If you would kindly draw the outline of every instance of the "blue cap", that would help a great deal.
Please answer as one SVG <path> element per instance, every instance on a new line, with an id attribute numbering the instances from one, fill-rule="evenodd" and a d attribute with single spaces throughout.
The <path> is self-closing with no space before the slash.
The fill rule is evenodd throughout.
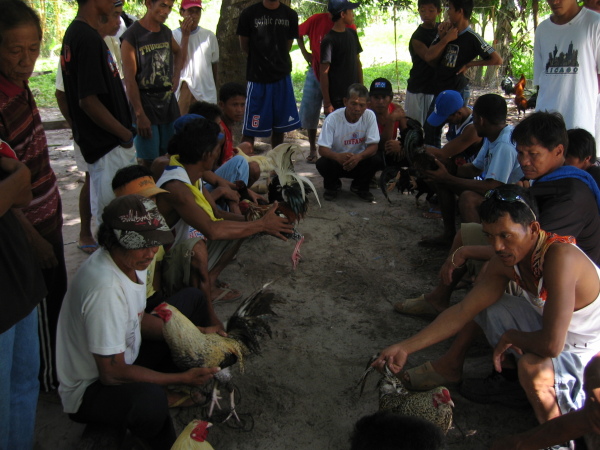
<path id="1" fill-rule="evenodd" d="M 358 3 L 349 2 L 348 0 L 328 0 L 328 11 L 333 14 L 339 13 L 343 11 L 348 10 L 354 9 L 360 6 Z"/>
<path id="2" fill-rule="evenodd" d="M 205 119 L 204 116 L 196 114 L 185 114 L 174 121 L 173 125 L 175 134 L 179 134 L 183 129 L 185 125 L 195 120 L 200 119 Z"/>
<path id="3" fill-rule="evenodd" d="M 440 126 L 446 122 L 449 116 L 455 113 L 464 106 L 464 100 L 460 93 L 452 90 L 448 90 L 440 93 L 437 97 L 435 103 L 435 108 L 432 114 L 427 118 L 427 122 L 434 127 Z"/>

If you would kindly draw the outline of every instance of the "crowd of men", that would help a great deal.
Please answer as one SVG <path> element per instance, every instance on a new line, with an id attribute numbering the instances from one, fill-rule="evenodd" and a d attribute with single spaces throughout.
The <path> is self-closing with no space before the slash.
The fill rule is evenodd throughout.
<path id="1" fill-rule="evenodd" d="M 600 430 L 600 268 L 600 194 L 596 156 L 599 126 L 600 16 L 597 1 L 581 8 L 575 0 L 548 0 L 552 13 L 536 30 L 534 84 L 539 87 L 536 111 L 514 126 L 508 124 L 506 99 L 496 94 L 481 95 L 469 107 L 470 87 L 465 71 L 471 67 L 501 65 L 502 57 L 470 27 L 473 0 L 449 0 L 445 22 L 439 23 L 441 0 L 418 0 L 421 23 L 409 41 L 412 65 L 403 108 L 395 101 L 391 81 L 379 77 L 365 87 L 353 11 L 361 5 L 345 0 L 328 0 L 328 10 L 299 24 L 297 12 L 277 0 L 262 0 L 241 11 L 237 28 L 241 50 L 247 55 L 246 85 L 218 82 L 219 49 L 215 34 L 201 27 L 202 0 L 181 0 L 181 27 L 172 31 L 164 24 L 174 5 L 173 0 L 146 0 L 146 14 L 137 21 L 124 14 L 122 0 L 78 0 L 78 13 L 64 34 L 56 93 L 58 105 L 72 128 L 78 168 L 87 175 L 80 197 L 81 230 L 78 248 L 91 255 L 67 288 L 61 229 L 61 205 L 38 113 L 27 85 L 36 58 L 14 62 L 5 54 L 41 42 L 40 18 L 20 0 L 1 0 L 12 13 L 0 19 L 0 163 L 2 251 L 3 267 L 20 263 L 1 277 L 9 287 L 7 301 L 26 297 L 1 321 L 0 347 L 9 364 L 2 364 L 2 417 L 10 417 L 19 403 L 10 398 L 26 393 L 34 413 L 38 371 L 43 390 L 58 389 L 66 413 L 75 421 L 125 427 L 149 448 L 168 449 L 176 438 L 168 408 L 195 404 L 194 396 L 162 387 L 205 384 L 220 368 L 201 368 L 180 372 L 171 363 L 159 319 L 148 313 L 166 298 L 204 332 L 226 334 L 212 303 L 239 299 L 243 294 L 218 279 L 247 237 L 263 232 L 284 240 L 294 229 L 272 204 L 258 220 L 248 221 L 240 209 L 240 181 L 249 188 L 260 178 L 260 166 L 251 160 L 255 138 L 270 138 L 273 149 L 284 141 L 285 133 L 302 127 L 308 131 L 310 157 L 322 179 L 324 200 L 336 201 L 344 178 L 351 178 L 350 191 L 363 201 L 374 202 L 369 185 L 390 158 L 407 156 L 398 138 L 413 119 L 424 127 L 425 148 L 436 165 L 419 173 L 435 193 L 444 226 L 441 235 L 423 238 L 418 245 L 449 249 L 438 286 L 431 292 L 393 305 L 398 313 L 435 319 L 417 335 L 382 350 L 373 367 L 392 370 L 413 390 L 461 384 L 461 393 L 472 401 L 513 405 L 531 404 L 541 427 L 494 443 L 494 448 L 572 448 L 569 441 Z M 493 349 L 494 372 L 484 380 L 463 379 L 462 366 L 472 340 L 483 331 Z M 0 418 L 0 448 L 31 448 L 33 420 L 30 408 L 22 408 L 18 424 Z M 295 39 L 309 65 L 299 112 L 292 87 L 290 49 Z M 455 335 L 449 351 L 436 360 L 405 371 L 408 355 Z M 458 303 L 450 306 L 450 293 L 464 279 L 474 280 L 472 290 Z M 40 351 L 31 337 L 37 322 L 33 309 L 40 303 Z M 243 139 L 235 146 L 231 128 L 241 122 Z M 24 363 L 13 357 L 12 347 L 30 351 Z M 447 144 L 441 145 L 442 129 L 448 125 Z M 25 78 L 14 67 L 32 68 Z M 99 228 L 96 238 L 92 232 L 92 216 Z M 249 189 L 250 202 L 261 198 Z M 32 373 L 12 370 L 19 365 Z M 326 115 L 319 133 L 321 111 Z"/>

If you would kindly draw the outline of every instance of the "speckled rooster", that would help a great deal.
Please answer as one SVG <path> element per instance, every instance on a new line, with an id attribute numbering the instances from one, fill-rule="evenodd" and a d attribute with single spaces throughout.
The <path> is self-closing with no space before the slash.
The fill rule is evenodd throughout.
<path id="1" fill-rule="evenodd" d="M 266 334 L 271 336 L 271 330 L 264 317 L 276 315 L 271 309 L 271 304 L 274 300 L 274 294 L 262 291 L 271 283 L 267 283 L 243 301 L 228 321 L 226 329 L 228 336 L 224 337 L 216 333 L 204 334 L 186 317 L 175 307 L 166 303 L 159 304 L 152 312 L 163 320 L 163 334 L 172 354 L 173 362 L 182 370 L 198 367 L 208 368 L 219 366 L 222 370 L 214 375 L 214 383 L 208 416 L 211 416 L 215 406 L 219 406 L 218 401 L 219 387 L 225 388 L 229 394 L 230 406 L 230 414 L 227 418 L 234 416 L 239 422 L 239 418 L 235 410 L 234 389 L 230 367 L 239 362 L 240 372 L 244 372 L 244 358 L 251 354 L 260 354 L 261 349 L 258 338 Z"/>
<path id="2" fill-rule="evenodd" d="M 454 404 L 446 387 L 440 387 L 424 392 L 416 392 L 408 391 L 399 378 L 394 375 L 386 365 L 384 374 L 379 382 L 379 410 L 387 410 L 404 415 L 418 417 L 430 421 L 439 427 L 446 434 L 452 424 L 453 410 Z M 361 387 L 360 392 L 362 394 L 367 377 L 375 370 L 371 365 L 376 357 L 371 358 L 365 371 L 359 383 Z"/>

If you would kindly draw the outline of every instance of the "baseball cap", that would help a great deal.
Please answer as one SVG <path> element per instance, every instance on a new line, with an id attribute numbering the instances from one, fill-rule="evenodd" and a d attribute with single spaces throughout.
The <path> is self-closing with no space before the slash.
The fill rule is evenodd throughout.
<path id="1" fill-rule="evenodd" d="M 451 90 L 447 90 L 440 93 L 437 97 L 435 103 L 435 108 L 432 114 L 427 118 L 427 122 L 431 125 L 436 127 L 445 123 L 449 116 L 457 112 L 464 104 L 464 100 L 459 92 Z"/>
<path id="2" fill-rule="evenodd" d="M 152 200 L 136 194 L 132 194 L 115 198 L 106 206 L 102 215 L 102 222 L 112 229 L 120 245 L 126 249 L 133 250 L 171 244 L 174 239 L 173 235 L 156 205 Z"/>
<path id="3" fill-rule="evenodd" d="M 131 194 L 137 194 L 148 198 L 163 193 L 169 193 L 165 190 L 157 187 L 152 176 L 144 176 L 135 179 L 114 190 L 115 195 L 118 197 Z"/>
<path id="4" fill-rule="evenodd" d="M 358 3 L 349 2 L 348 0 L 328 0 L 328 11 L 333 14 L 339 13 L 343 11 L 348 10 L 354 9 L 360 6 Z"/>
<path id="5" fill-rule="evenodd" d="M 202 9 L 202 4 L 201 0 L 182 0 L 181 7 L 181 9 L 186 10 L 193 7 L 198 7 Z"/>
<path id="6" fill-rule="evenodd" d="M 173 125 L 175 134 L 179 134 L 187 124 L 195 120 L 200 119 L 205 119 L 204 116 L 197 114 L 186 114 L 182 116 L 181 116 L 174 121 Z"/>
<path id="7" fill-rule="evenodd" d="M 390 81 L 384 78 L 377 78 L 371 83 L 369 91 L 369 95 L 378 95 L 393 96 L 393 90 Z"/>

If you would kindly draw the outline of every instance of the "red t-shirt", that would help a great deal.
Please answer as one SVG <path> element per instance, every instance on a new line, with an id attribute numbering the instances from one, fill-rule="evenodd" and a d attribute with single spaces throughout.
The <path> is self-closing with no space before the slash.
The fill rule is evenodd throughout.
<path id="1" fill-rule="evenodd" d="M 229 160 L 234 156 L 234 150 L 232 134 L 230 130 L 224 121 L 221 121 L 221 127 L 224 133 L 225 137 L 225 141 L 223 145 L 221 157 L 219 165 L 222 165 Z"/>
<path id="2" fill-rule="evenodd" d="M 398 137 L 399 133 L 399 129 L 400 125 L 399 121 L 394 122 L 394 129 L 396 132 L 393 136 L 392 134 L 392 139 L 396 139 Z M 388 113 L 390 114 L 394 112 L 396 108 L 396 106 L 393 102 L 389 104 L 388 109 Z M 381 134 L 383 126 L 378 123 L 377 125 L 378 127 L 379 133 Z"/>
<path id="3" fill-rule="evenodd" d="M 310 48 L 312 55 L 312 67 L 317 79 L 320 80 L 320 63 L 321 57 L 320 52 L 321 42 L 323 38 L 333 27 L 333 21 L 332 21 L 329 13 L 319 13 L 311 16 L 304 22 L 299 25 L 299 37 L 308 36 L 310 41 Z M 356 26 L 353 24 L 346 27 L 356 30 Z"/>

